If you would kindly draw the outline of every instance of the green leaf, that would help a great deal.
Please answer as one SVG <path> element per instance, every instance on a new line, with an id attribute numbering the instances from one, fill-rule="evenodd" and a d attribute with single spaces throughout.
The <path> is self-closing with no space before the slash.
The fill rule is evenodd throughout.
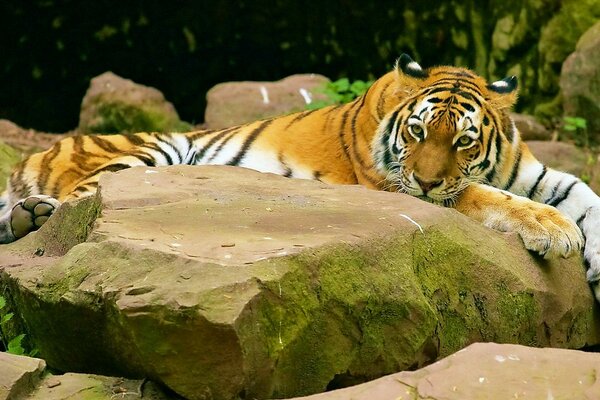
<path id="1" fill-rule="evenodd" d="M 3 309 L 6 305 L 6 299 L 2 296 L 0 296 L 0 309 Z"/>
<path id="2" fill-rule="evenodd" d="M 353 93 L 357 96 L 359 96 L 365 93 L 370 85 L 369 83 L 361 80 L 355 80 L 350 87 L 351 92 Z"/>
<path id="3" fill-rule="evenodd" d="M 8 344 L 7 347 L 7 352 L 12 354 L 19 355 L 23 355 L 25 354 L 25 350 L 22 346 L 22 341 L 25 336 L 25 334 L 20 334 L 12 339 Z"/>
<path id="4" fill-rule="evenodd" d="M 344 91 L 348 91 L 350 87 L 350 83 L 348 78 L 342 78 L 338 80 L 333 82 L 332 83 L 333 87 L 339 92 Z"/>
<path id="5" fill-rule="evenodd" d="M 0 324 L 3 324 L 11 320 L 14 315 L 13 313 L 8 313 L 4 315 L 0 321 Z"/>
<path id="6" fill-rule="evenodd" d="M 576 131 L 577 129 L 577 127 L 573 125 L 565 125 L 564 128 L 566 131 Z"/>

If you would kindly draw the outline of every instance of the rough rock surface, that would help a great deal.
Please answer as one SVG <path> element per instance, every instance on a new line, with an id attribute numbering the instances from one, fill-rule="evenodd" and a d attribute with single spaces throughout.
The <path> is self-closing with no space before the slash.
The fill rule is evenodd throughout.
<path id="1" fill-rule="evenodd" d="M 527 143 L 531 151 L 535 156 L 539 160 L 548 166 L 558 170 L 570 173 L 585 180 L 596 193 L 600 195 L 600 158 L 598 154 L 583 149 L 569 143 L 545 141 L 528 141 Z"/>
<path id="2" fill-rule="evenodd" d="M 80 112 L 79 125 L 79 131 L 86 133 L 154 132 L 183 131 L 189 130 L 190 125 L 181 121 L 173 105 L 166 101 L 162 93 L 154 88 L 141 85 L 127 79 L 122 78 L 110 72 L 106 72 L 90 80 L 90 85 L 83 99 Z"/>
<path id="3" fill-rule="evenodd" d="M 523 140 L 551 140 L 552 132 L 539 122 L 534 116 L 523 114 L 512 113 L 511 116 L 516 126 L 520 133 Z"/>
<path id="4" fill-rule="evenodd" d="M 94 375 L 69 373 L 62 375 L 52 375 L 46 371 L 46 364 L 44 360 L 0 352 L 0 400 L 14 400 L 26 398 L 32 400 L 54 400 L 83 399 L 112 400 L 118 398 L 127 398 L 131 399 L 142 398 L 152 400 L 165 400 L 175 397 L 167 395 L 158 387 L 154 383 L 140 380 L 130 380 L 114 377 L 109 377 Z"/>
<path id="5" fill-rule="evenodd" d="M 39 382 L 46 365 L 44 361 L 40 359 L 13 355 L 6 353 L 0 351 L 0 400 L 17 399 L 32 391 Z"/>
<path id="6" fill-rule="evenodd" d="M 421 370 L 394 374 L 361 385 L 317 395 L 299 398 L 294 400 L 432 400 L 460 400 L 516 399 L 597 400 L 600 396 L 600 382 L 597 378 L 600 354 L 560 349 L 541 349 L 509 344 L 477 343 Z"/>
<path id="7" fill-rule="evenodd" d="M 317 90 L 330 81 L 326 77 L 314 74 L 293 75 L 276 82 L 232 82 L 220 83 L 209 90 L 207 94 L 207 104 L 205 114 L 205 123 L 209 129 L 217 129 L 241 124 L 270 117 L 304 110 L 308 102 L 318 99 L 323 99 L 323 95 Z"/>
<path id="8" fill-rule="evenodd" d="M 68 135 L 73 134 L 73 132 L 62 134 L 49 133 L 36 131 L 32 129 L 25 129 L 8 120 L 0 119 L 0 140 L 9 145 L 17 149 L 25 154 L 29 154 L 47 149 L 57 141 Z"/>
<path id="9" fill-rule="evenodd" d="M 565 116 L 586 118 L 589 131 L 595 135 L 594 139 L 595 143 L 600 143 L 600 67 L 600 50 L 600 21 L 587 31 L 579 40 L 575 51 L 564 61 L 560 81 L 560 86 L 562 91 L 564 112 Z"/>
<path id="10" fill-rule="evenodd" d="M 177 167 L 157 169 L 135 168 L 102 177 L 98 197 L 63 205 L 40 231 L 0 250 L 0 285 L 42 357 L 55 369 L 125 376 L 146 376 L 191 399 L 243 399 L 300 396 L 357 383 L 402 370 L 417 368 L 448 355 L 475 341 L 511 342 L 537 346 L 578 348 L 600 342 L 599 317 L 579 259 L 543 261 L 526 252 L 517 236 L 492 231 L 452 210 L 436 207 L 405 195 L 373 191 L 357 186 L 333 186 L 314 181 L 294 180 L 233 167 Z"/>

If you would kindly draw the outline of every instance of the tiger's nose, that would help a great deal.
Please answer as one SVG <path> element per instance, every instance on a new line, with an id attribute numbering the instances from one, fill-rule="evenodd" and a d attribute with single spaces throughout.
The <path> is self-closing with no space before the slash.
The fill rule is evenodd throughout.
<path id="1" fill-rule="evenodd" d="M 443 180 L 428 180 L 418 177 L 418 175 L 414 173 L 413 172 L 413 176 L 415 180 L 421 188 L 422 190 L 425 194 L 435 188 L 439 186 L 443 183 Z"/>

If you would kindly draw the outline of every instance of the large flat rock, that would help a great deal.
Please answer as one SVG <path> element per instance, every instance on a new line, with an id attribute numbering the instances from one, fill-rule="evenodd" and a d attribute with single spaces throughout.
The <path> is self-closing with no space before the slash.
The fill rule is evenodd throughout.
<path id="1" fill-rule="evenodd" d="M 233 167 L 134 168 L 102 177 L 98 197 L 62 206 L 40 231 L 0 250 L 0 284 L 33 342 L 49 365 L 59 370 L 149 378 L 161 382 L 189 399 L 257 399 L 306 395 L 361 382 L 406 369 L 419 368 L 479 340 L 572 348 L 600 343 L 599 317 L 579 259 L 543 261 L 527 253 L 517 235 L 494 232 L 450 209 L 441 208 L 401 194 L 372 191 L 359 186 L 333 186 L 313 181 L 295 180 Z"/>
<path id="2" fill-rule="evenodd" d="M 457 400 L 519 399 L 596 400 L 600 397 L 600 381 L 597 376 L 600 363 L 600 354 L 560 349 L 540 349 L 517 345 L 489 343 L 477 343 L 421 370 L 394 374 L 363 384 L 349 388 L 301 398 L 295 400 Z"/>

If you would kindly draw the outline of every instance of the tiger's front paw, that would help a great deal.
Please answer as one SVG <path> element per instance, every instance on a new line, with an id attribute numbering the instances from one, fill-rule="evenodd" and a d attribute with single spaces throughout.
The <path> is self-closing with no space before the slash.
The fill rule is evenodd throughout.
<path id="1" fill-rule="evenodd" d="M 526 248 L 547 258 L 560 257 L 569 257 L 580 252 L 584 242 L 583 236 L 576 223 L 553 207 L 532 201 L 513 198 L 512 203 L 507 212 L 495 218 L 494 223 L 487 226 L 504 231 L 513 231 L 518 233 L 522 239 Z"/>
<path id="2" fill-rule="evenodd" d="M 34 195 L 19 201 L 13 208 L 11 212 L 11 226 L 13 234 L 16 239 L 23 237 L 29 233 L 38 229 L 43 225 L 59 206 L 60 202 L 52 197 L 44 195 Z"/>

